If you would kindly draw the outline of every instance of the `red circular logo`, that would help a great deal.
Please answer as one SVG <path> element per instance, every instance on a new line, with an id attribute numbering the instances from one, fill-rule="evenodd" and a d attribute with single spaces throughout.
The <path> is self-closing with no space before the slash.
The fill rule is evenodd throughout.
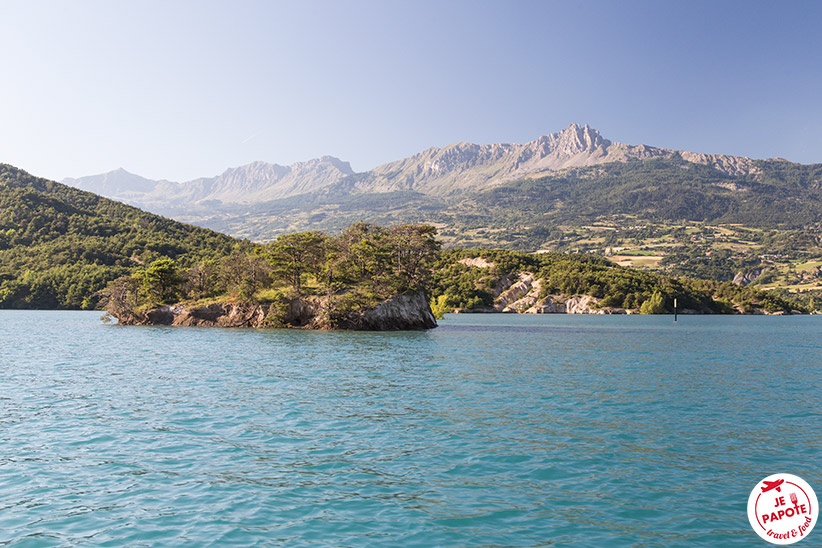
<path id="1" fill-rule="evenodd" d="M 818 518 L 818 504 L 816 496 L 810 485 L 799 477 L 789 474 L 774 474 L 763 479 L 751 492 L 748 503 L 748 515 L 751 525 L 760 537 L 773 544 L 784 545 L 795 543 L 805 538 L 813 528 Z"/>

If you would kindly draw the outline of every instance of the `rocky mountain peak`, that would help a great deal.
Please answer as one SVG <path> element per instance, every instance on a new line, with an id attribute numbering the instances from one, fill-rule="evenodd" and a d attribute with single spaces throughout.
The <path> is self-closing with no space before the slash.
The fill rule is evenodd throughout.
<path id="1" fill-rule="evenodd" d="M 237 167 L 227 169 L 218 177 L 230 177 L 236 175 L 242 175 L 257 179 L 262 182 L 273 182 L 290 174 L 297 175 L 309 175 L 330 170 L 338 172 L 341 176 L 354 174 L 349 163 L 332 156 L 322 156 L 322 157 L 294 163 L 288 166 L 262 161 L 256 161 Z"/>
<path id="2" fill-rule="evenodd" d="M 295 163 L 289 166 L 292 171 L 307 170 L 326 169 L 333 168 L 345 175 L 353 175 L 354 173 L 349 162 L 343 161 L 336 157 L 326 155 L 321 157 L 302 162 Z"/>
<path id="3" fill-rule="evenodd" d="M 583 126 L 576 123 L 573 123 L 560 132 L 547 136 L 547 142 L 551 144 L 553 149 L 563 154 L 573 155 L 585 152 L 590 152 L 600 148 L 605 148 L 611 144 L 611 141 L 604 139 L 598 131 L 590 127 L 586 124 Z"/>

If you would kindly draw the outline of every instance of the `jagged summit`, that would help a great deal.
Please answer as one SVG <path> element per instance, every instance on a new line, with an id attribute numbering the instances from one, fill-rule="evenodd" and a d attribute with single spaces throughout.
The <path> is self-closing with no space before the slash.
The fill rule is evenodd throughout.
<path id="1" fill-rule="evenodd" d="M 353 190 L 363 192 L 384 192 L 400 190 L 412 190 L 427 194 L 443 196 L 468 190 L 482 190 L 514 180 L 544 175 L 550 172 L 605 163 L 670 157 L 677 152 L 686 161 L 708 165 L 727 175 L 735 176 L 756 171 L 755 162 L 747 158 L 676 151 L 644 145 L 631 145 L 611 141 L 603 137 L 600 132 L 586 124 L 573 123 L 561 131 L 543 136 L 524 144 L 508 143 L 481 145 L 470 143 L 457 143 L 441 148 L 431 148 L 405 159 L 382 165 L 358 177 Z"/>
<path id="2" fill-rule="evenodd" d="M 310 192 L 333 183 L 348 175 L 354 174 L 349 164 L 331 156 L 326 156 L 319 158 L 286 166 L 262 162 L 256 162 L 235 168 L 230 168 L 217 177 L 196 179 L 180 185 L 180 190 L 185 199 L 194 201 L 209 200 L 217 200 L 227 203 L 250 203 L 271 200 L 292 195 Z"/>
<path id="3" fill-rule="evenodd" d="M 627 145 L 620 145 L 602 137 L 598 131 L 587 125 L 573 123 L 560 132 L 545 135 L 524 144 L 510 143 L 483 145 L 468 143 L 459 143 L 440 148 L 432 148 L 406 159 L 382 165 L 361 177 L 356 186 L 360 191 L 377 192 L 410 189 L 424 193 L 442 195 L 467 189 L 476 190 L 513 180 L 568 168 L 624 160 L 631 154 Z M 645 158 L 651 154 L 643 148 L 639 154 Z M 660 150 L 657 155 L 668 154 Z"/>
<path id="4" fill-rule="evenodd" d="M 606 147 L 610 145 L 611 141 L 603 138 L 599 132 L 586 124 L 583 126 L 576 123 L 572 123 L 565 129 L 560 132 L 541 137 L 537 140 L 552 149 L 557 150 L 564 154 L 571 155 Z"/>

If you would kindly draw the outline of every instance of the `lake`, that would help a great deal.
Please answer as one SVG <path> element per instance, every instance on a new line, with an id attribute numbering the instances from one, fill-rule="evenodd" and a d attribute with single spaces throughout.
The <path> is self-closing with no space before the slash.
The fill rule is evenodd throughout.
<path id="1" fill-rule="evenodd" d="M 72 546 L 441 546 L 722 547 L 767 545 L 751 530 L 745 510 L 749 493 L 761 478 L 780 471 L 799 475 L 822 495 L 822 317 L 751 317 L 672 316 L 450 315 L 430 332 L 372 333 L 114 326 L 101 323 L 99 312 L 1 311 L 0 316 L 0 546 L 29 547 Z M 798 546 L 822 546 L 822 531 L 815 531 Z"/>

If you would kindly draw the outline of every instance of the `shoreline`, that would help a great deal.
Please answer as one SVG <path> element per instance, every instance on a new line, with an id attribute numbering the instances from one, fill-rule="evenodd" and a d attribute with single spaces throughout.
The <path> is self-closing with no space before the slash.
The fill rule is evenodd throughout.
<path id="1" fill-rule="evenodd" d="M 334 308 L 327 298 L 314 297 L 294 299 L 286 303 L 257 303 L 249 302 L 227 303 L 214 303 L 206 305 L 189 305 L 179 304 L 158 306 L 145 311 L 128 311 L 118 315 L 107 310 L 108 315 L 116 319 L 119 325 L 246 328 L 292 328 L 296 329 L 374 331 L 423 330 L 437 328 L 437 323 L 424 292 L 403 294 L 384 300 L 374 307 L 344 311 Z"/>

